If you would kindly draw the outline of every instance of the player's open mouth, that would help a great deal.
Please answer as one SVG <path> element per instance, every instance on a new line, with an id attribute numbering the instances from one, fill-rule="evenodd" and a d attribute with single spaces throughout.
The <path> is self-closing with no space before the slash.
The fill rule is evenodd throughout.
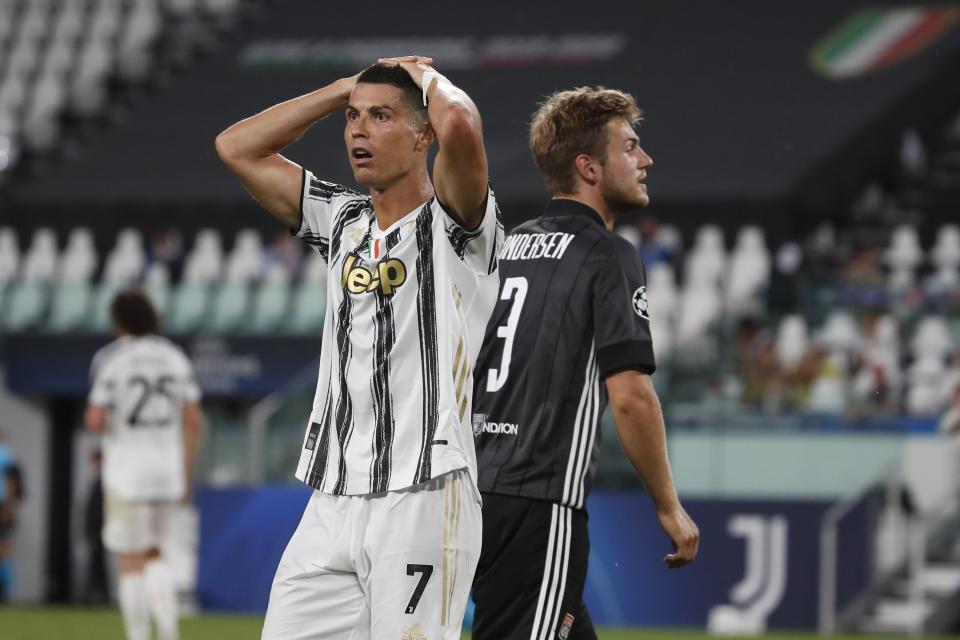
<path id="1" fill-rule="evenodd" d="M 356 165 L 364 165 L 369 163 L 373 159 L 373 155 L 367 149 L 360 147 L 354 147 L 351 151 L 351 158 Z"/>

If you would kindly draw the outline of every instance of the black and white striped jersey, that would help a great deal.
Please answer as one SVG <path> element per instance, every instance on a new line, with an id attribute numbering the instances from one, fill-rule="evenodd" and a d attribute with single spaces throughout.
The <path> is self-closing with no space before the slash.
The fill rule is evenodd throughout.
<path id="1" fill-rule="evenodd" d="M 591 484 L 599 445 L 599 421 L 608 401 L 602 378 L 629 368 L 652 374 L 655 368 L 647 307 L 645 270 L 637 252 L 626 240 L 607 230 L 595 210 L 569 199 L 551 200 L 545 215 L 520 225 L 506 239 L 499 256 L 502 284 L 477 364 L 473 422 L 481 491 L 546 500 L 582 509 Z"/>
<path id="2" fill-rule="evenodd" d="M 296 477 L 319 491 L 340 495 L 355 495 L 397 490 L 421 483 L 455 469 L 468 468 L 475 479 L 476 463 L 470 420 L 474 365 L 498 288 L 497 253 L 503 240 L 503 228 L 493 193 L 489 192 L 483 223 L 471 232 L 458 225 L 435 198 L 423 203 L 387 229 L 379 229 L 369 197 L 317 178 L 304 170 L 301 228 L 295 234 L 323 256 L 328 266 L 327 301 L 318 384 L 311 416 L 306 430 Z"/>
<path id="3" fill-rule="evenodd" d="M 88 399 L 89 405 L 106 408 L 107 424 L 103 440 L 103 486 L 110 494 L 126 500 L 178 500 L 185 492 L 183 409 L 186 404 L 200 401 L 201 394 L 188 359 L 178 346 L 159 336 L 123 336 L 98 351 L 91 364 L 92 387 Z"/>

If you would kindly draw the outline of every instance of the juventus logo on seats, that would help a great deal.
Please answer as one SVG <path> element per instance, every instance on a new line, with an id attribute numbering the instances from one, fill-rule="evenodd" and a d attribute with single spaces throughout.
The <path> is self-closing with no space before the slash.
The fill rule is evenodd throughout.
<path id="1" fill-rule="evenodd" d="M 379 288 L 383 296 L 389 296 L 393 294 L 395 289 L 405 283 L 407 270 L 403 262 L 395 258 L 386 260 L 378 264 L 374 271 L 369 270 L 355 254 L 349 254 L 344 263 L 342 273 L 342 287 L 351 293 L 358 294 L 373 292 Z"/>
<path id="2" fill-rule="evenodd" d="M 708 627 L 712 633 L 743 634 L 761 633 L 765 631 L 767 619 L 782 601 L 786 589 L 787 571 L 787 519 L 783 516 L 765 516 L 757 514 L 739 514 L 730 518 L 727 529 L 731 536 L 745 538 L 745 570 L 743 578 L 731 588 L 730 597 L 733 604 L 716 606 L 709 612 Z"/>

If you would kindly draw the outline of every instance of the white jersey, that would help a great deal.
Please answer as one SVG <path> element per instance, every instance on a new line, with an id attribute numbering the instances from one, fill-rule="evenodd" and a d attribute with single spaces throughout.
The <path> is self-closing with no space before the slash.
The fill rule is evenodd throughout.
<path id="1" fill-rule="evenodd" d="M 103 487 L 108 494 L 127 500 L 170 500 L 180 498 L 184 492 L 183 406 L 199 400 L 201 393 L 195 381 L 189 360 L 177 346 L 162 337 L 149 335 L 140 337 L 128 336 L 121 337 L 99 351 L 94 358 L 91 368 L 93 384 L 89 399 L 91 405 L 108 408 L 108 420 L 103 442 Z"/>
<path id="2" fill-rule="evenodd" d="M 379 229 L 369 196 L 323 181 L 304 170 L 301 227 L 295 234 L 323 256 L 329 268 L 326 311 L 317 390 L 295 477 L 318 490 L 338 495 L 357 495 L 393 491 L 419 484 L 453 470 L 467 468 L 476 479 L 476 464 L 471 423 L 473 368 L 498 291 L 497 253 L 503 239 L 503 228 L 493 193 L 489 192 L 483 222 L 471 232 L 456 224 L 434 197 L 384 230 Z"/>

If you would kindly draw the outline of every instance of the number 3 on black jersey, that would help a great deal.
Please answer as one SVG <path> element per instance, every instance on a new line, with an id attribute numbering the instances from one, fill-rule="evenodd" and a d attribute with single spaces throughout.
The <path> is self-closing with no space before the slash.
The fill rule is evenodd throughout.
<path id="1" fill-rule="evenodd" d="M 506 324 L 497 328 L 497 337 L 505 340 L 501 362 L 498 369 L 489 369 L 488 374 L 486 392 L 495 392 L 502 388 L 508 378 L 515 335 L 523 305 L 528 291 L 528 285 L 526 277 L 509 277 L 504 282 L 500 297 L 501 301 L 513 300 L 511 309 Z"/>

